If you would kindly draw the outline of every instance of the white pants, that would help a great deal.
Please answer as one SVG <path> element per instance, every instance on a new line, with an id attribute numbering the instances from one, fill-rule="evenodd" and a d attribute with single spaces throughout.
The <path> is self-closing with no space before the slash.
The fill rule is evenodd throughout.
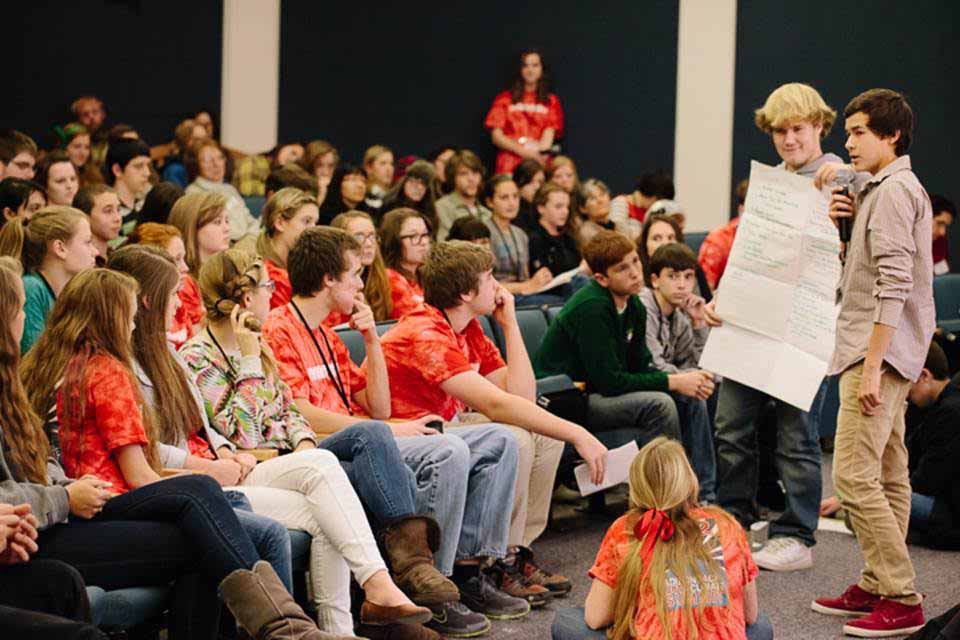
<path id="1" fill-rule="evenodd" d="M 351 572 L 361 586 L 377 572 L 386 569 L 360 501 L 334 454 L 321 448 L 281 456 L 259 463 L 244 481 L 243 485 L 236 488 L 249 498 L 255 513 L 275 519 L 289 529 L 303 530 L 312 536 L 310 564 L 310 584 L 320 627 L 325 631 L 342 635 L 353 635 L 349 593 Z"/>
<path id="2" fill-rule="evenodd" d="M 516 438 L 519 450 L 519 460 L 514 502 L 508 540 L 509 546 L 528 546 L 544 532 L 548 521 L 551 501 L 557 470 L 564 446 L 563 442 L 510 425 L 510 430 Z"/>

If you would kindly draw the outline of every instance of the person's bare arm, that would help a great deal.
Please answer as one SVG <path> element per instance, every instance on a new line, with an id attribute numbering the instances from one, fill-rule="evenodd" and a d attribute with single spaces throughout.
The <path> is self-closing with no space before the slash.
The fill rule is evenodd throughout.
<path id="1" fill-rule="evenodd" d="M 304 398 L 295 398 L 294 402 L 301 413 L 307 420 L 314 432 L 321 436 L 333 434 L 360 421 L 357 417 L 333 412 L 317 407 Z"/>
<path id="2" fill-rule="evenodd" d="M 758 597 L 756 581 L 754 580 L 744 586 L 743 593 L 744 621 L 747 625 L 751 625 L 756 622 L 758 615 Z"/>
<path id="3" fill-rule="evenodd" d="M 131 488 L 135 489 L 160 480 L 160 476 L 152 469 L 147 461 L 142 444 L 131 444 L 116 449 L 113 453 L 124 479 Z"/>
<path id="4" fill-rule="evenodd" d="M 530 154 L 527 149 L 517 141 L 507 136 L 503 132 L 500 128 L 492 129 L 491 136 L 491 141 L 497 148 L 514 153 L 522 157 L 526 157 Z"/>
<path id="5" fill-rule="evenodd" d="M 547 127 L 549 128 L 544 129 L 539 142 L 539 148 L 542 154 L 549 152 L 554 143 L 555 137 L 555 129 Z"/>
<path id="6" fill-rule="evenodd" d="M 510 393 L 533 402 L 536 398 L 536 379 L 522 336 L 516 316 L 513 296 L 500 285 L 497 294 L 497 306 L 493 313 L 494 319 L 502 329 L 505 340 L 507 366 L 490 373 L 487 378 L 499 387 Z"/>
<path id="7" fill-rule="evenodd" d="M 385 420 L 391 416 L 391 402 L 388 372 L 379 336 L 376 330 L 375 319 L 372 311 L 363 298 L 362 293 L 358 293 L 354 312 L 350 320 L 350 327 L 363 335 L 366 353 L 366 369 L 367 387 L 355 394 L 354 399 L 366 410 L 371 418 Z"/>
<path id="8" fill-rule="evenodd" d="M 595 630 L 599 630 L 608 627 L 614 623 L 615 591 L 599 580 L 594 579 L 586 600 L 584 610 L 584 619 L 588 627 Z"/>
<path id="9" fill-rule="evenodd" d="M 572 444 L 580 455 L 589 465 L 593 482 L 598 483 L 602 481 L 605 472 L 607 448 L 589 432 L 580 426 L 551 414 L 530 401 L 505 391 L 473 370 L 455 375 L 440 384 L 441 388 L 447 394 L 457 398 L 470 407 L 486 415 L 493 421 L 517 426 L 539 434 Z"/>
<path id="10" fill-rule="evenodd" d="M 896 327 L 878 323 L 874 323 L 863 365 L 863 372 L 858 397 L 861 413 L 866 416 L 873 416 L 881 405 L 882 401 L 880 384 L 883 360 L 896 331 Z"/>

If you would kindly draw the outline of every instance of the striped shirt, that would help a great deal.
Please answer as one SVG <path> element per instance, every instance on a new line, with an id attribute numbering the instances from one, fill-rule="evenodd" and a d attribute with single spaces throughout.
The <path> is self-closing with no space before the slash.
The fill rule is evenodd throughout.
<path id="1" fill-rule="evenodd" d="M 840 283 L 840 311 L 837 322 L 836 346 L 830 368 L 831 375 L 842 372 L 865 358 L 874 323 L 895 327 L 896 331 L 883 361 L 905 378 L 914 381 L 918 378 L 924 363 L 935 326 L 935 315 L 932 288 L 932 207 L 928 196 L 912 170 L 909 156 L 901 156 L 868 180 L 856 196 L 856 215 Z"/>

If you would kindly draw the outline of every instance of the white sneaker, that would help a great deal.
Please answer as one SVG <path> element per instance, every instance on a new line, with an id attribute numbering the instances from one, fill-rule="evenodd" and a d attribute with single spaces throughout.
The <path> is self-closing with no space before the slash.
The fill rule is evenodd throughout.
<path id="1" fill-rule="evenodd" d="M 792 571 L 811 568 L 813 564 L 812 551 L 798 539 L 793 537 L 777 537 L 769 540 L 763 548 L 753 554 L 753 558 L 758 567 L 772 571 Z"/>

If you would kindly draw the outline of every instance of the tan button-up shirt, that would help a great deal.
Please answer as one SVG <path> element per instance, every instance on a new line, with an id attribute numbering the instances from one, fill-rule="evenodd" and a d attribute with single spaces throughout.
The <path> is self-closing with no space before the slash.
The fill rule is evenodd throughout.
<path id="1" fill-rule="evenodd" d="M 840 283 L 841 307 L 837 322 L 836 345 L 830 368 L 830 374 L 840 373 L 865 358 L 874 323 L 895 327 L 896 331 L 883 361 L 905 378 L 915 382 L 923 367 L 935 326 L 935 312 L 932 289 L 932 208 L 927 194 L 912 170 L 909 156 L 901 156 L 870 179 L 857 194 L 857 210 Z"/>

